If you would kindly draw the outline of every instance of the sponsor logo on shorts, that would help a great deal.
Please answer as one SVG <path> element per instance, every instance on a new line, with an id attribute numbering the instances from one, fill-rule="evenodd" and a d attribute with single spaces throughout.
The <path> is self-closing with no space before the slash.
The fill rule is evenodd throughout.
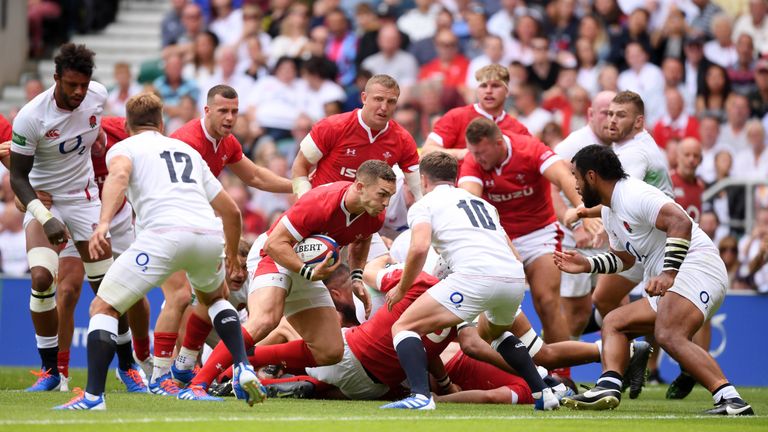
<path id="1" fill-rule="evenodd" d="M 449 296 L 449 300 L 454 304 L 456 308 L 460 308 L 462 303 L 464 299 L 464 295 L 459 292 L 454 292 Z"/>
<path id="2" fill-rule="evenodd" d="M 705 309 L 708 309 L 709 306 L 708 303 L 710 299 L 710 295 L 705 291 L 701 291 L 699 295 L 701 302 L 704 303 L 705 307 Z"/>
<path id="3" fill-rule="evenodd" d="M 140 267 L 142 272 L 146 272 L 148 268 L 148 263 L 150 259 L 147 253 L 141 252 L 136 256 L 135 263 Z"/>

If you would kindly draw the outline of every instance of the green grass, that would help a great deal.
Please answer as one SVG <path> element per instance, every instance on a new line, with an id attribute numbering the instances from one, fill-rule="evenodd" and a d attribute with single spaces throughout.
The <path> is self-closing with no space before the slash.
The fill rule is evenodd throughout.
<path id="1" fill-rule="evenodd" d="M 223 403 L 188 402 L 159 396 L 126 394 L 112 374 L 108 382 L 108 412 L 52 412 L 50 407 L 66 402 L 72 395 L 59 393 L 30 394 L 19 391 L 31 383 L 34 378 L 21 368 L 1 368 L 0 376 L 0 431 L 34 431 L 47 430 L 84 432 L 141 431 L 274 431 L 279 432 L 302 431 L 393 431 L 403 432 L 434 431 L 563 431 L 586 430 L 598 432 L 619 430 L 644 432 L 711 431 L 768 431 L 768 388 L 740 388 L 740 392 L 761 416 L 749 418 L 717 418 L 698 416 L 700 412 L 712 405 L 711 396 L 699 386 L 684 401 L 668 401 L 664 399 L 665 386 L 649 386 L 638 400 L 625 400 L 617 410 L 606 412 L 571 411 L 565 408 L 555 412 L 534 412 L 530 406 L 442 404 L 433 412 L 384 411 L 379 409 L 380 402 L 322 401 L 308 400 L 269 400 L 264 404 L 251 407 L 230 397 Z M 85 370 L 72 370 L 73 384 L 84 386 Z"/>

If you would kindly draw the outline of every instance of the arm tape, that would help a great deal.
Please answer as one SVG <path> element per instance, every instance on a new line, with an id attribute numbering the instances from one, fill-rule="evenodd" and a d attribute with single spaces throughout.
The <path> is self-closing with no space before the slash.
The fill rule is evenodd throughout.
<path id="1" fill-rule="evenodd" d="M 590 257 L 587 258 L 590 263 L 591 268 L 590 273 L 601 273 L 605 274 L 612 273 L 618 273 L 623 271 L 623 262 L 619 257 L 612 252 L 605 253 Z"/>
<path id="2" fill-rule="evenodd" d="M 669 237 L 666 239 L 664 259 L 662 271 L 679 271 L 680 268 L 688 252 L 690 245 L 690 240 L 679 238 Z"/>

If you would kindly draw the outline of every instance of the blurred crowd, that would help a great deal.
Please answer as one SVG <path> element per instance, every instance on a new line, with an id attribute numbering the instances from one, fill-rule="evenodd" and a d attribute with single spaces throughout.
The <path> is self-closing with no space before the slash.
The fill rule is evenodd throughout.
<path id="1" fill-rule="evenodd" d="M 149 87 L 164 99 L 168 133 L 202 114 L 208 89 L 222 82 L 237 89 L 241 111 L 235 130 L 248 158 L 287 177 L 299 142 L 320 118 L 361 107 L 360 92 L 371 74 L 388 73 L 400 83 L 401 94 L 395 118 L 422 145 L 435 120 L 451 108 L 474 102 L 474 71 L 493 62 L 508 67 L 512 78 L 506 109 L 552 148 L 571 132 L 585 125 L 591 98 L 601 90 L 632 90 L 642 95 L 646 105 L 646 127 L 667 154 L 672 170 L 691 171 L 703 188 L 726 178 L 768 180 L 768 154 L 765 150 L 768 121 L 768 0 L 362 0 L 170 0 L 171 8 L 162 21 L 162 58 L 139 65 L 118 63 L 113 70 L 116 86 L 110 91 L 108 115 L 124 115 L 124 102 L 131 96 Z M 718 246 L 732 276 L 734 289 L 768 290 L 768 189 L 732 186 L 705 201 L 697 220 Z M 243 211 L 245 229 L 252 237 L 264 230 L 294 198 L 250 189 L 228 176 L 224 183 Z M 754 194 L 754 229 L 745 230 L 746 194 Z M 39 79 L 31 76 L 24 84 L 29 100 L 44 89 Z M 691 137 L 699 142 L 699 151 L 689 158 L 679 142 Z M 4 236 L 17 225 L 3 221 L 0 249 L 5 249 Z M 29 0 L 31 6 L 60 2 Z M 5 203 L 9 192 L 5 177 L 2 190 Z"/>

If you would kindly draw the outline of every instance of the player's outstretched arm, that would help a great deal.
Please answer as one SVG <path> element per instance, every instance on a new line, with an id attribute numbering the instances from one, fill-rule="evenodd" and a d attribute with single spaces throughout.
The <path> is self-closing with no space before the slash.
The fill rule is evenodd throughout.
<path id="1" fill-rule="evenodd" d="M 270 192 L 281 193 L 292 193 L 292 187 L 291 181 L 274 173 L 268 169 L 257 165 L 247 158 L 243 157 L 237 162 L 229 166 L 233 173 L 241 179 L 246 184 L 254 188 Z"/>
<path id="2" fill-rule="evenodd" d="M 452 155 L 459 160 L 463 160 L 469 150 L 465 149 L 457 149 L 445 148 L 439 144 L 431 138 L 427 138 L 422 148 L 421 153 L 422 157 L 430 153 L 437 151 L 441 151 Z"/>
<path id="3" fill-rule="evenodd" d="M 221 190 L 210 203 L 214 210 L 221 216 L 222 220 L 225 238 L 225 253 L 228 265 L 228 271 L 230 275 L 237 274 L 241 271 L 238 258 L 238 252 L 240 237 L 242 233 L 242 223 L 240 211 L 236 204 L 229 194 L 225 191 Z"/>

